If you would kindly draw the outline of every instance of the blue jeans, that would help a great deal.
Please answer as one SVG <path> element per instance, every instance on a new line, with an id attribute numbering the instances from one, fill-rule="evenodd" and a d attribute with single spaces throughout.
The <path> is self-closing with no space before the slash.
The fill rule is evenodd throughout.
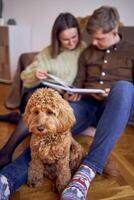
<path id="1" fill-rule="evenodd" d="M 134 103 L 134 87 L 131 83 L 124 81 L 118 81 L 113 87 L 107 99 L 107 102 L 105 108 L 99 121 L 97 127 L 95 136 L 93 142 L 91 146 L 90 151 L 83 161 L 83 164 L 86 164 L 97 172 L 101 174 L 102 172 L 108 157 L 115 144 L 127 125 Z"/>
<path id="2" fill-rule="evenodd" d="M 75 135 L 79 133 L 90 125 L 97 125 L 96 134 L 92 143 L 90 151 L 86 157 L 84 158 L 83 163 L 93 168 L 96 172 L 101 174 L 107 160 L 109 154 L 126 126 L 133 106 L 134 98 L 134 86 L 130 83 L 126 81 L 118 81 L 113 87 L 108 97 L 105 101 L 98 101 L 91 98 L 83 98 L 80 102 L 74 103 L 70 103 L 74 111 L 75 117 L 76 115 L 77 122 L 73 128 L 71 132 Z M 30 150 L 26 149 L 17 159 L 17 160 L 3 168 L 0 173 L 6 176 L 8 179 L 10 186 L 11 193 L 15 191 L 19 187 L 27 181 L 28 165 L 30 158 Z"/>
<path id="3" fill-rule="evenodd" d="M 73 109 L 76 120 L 76 123 L 72 129 L 72 131 L 71 131 L 73 135 L 74 136 L 79 134 L 84 130 L 90 126 L 92 126 L 96 127 L 101 116 L 105 108 L 106 102 L 108 101 L 98 101 L 91 97 L 89 98 L 83 98 L 78 102 L 70 102 L 70 104 Z"/>
<path id="4" fill-rule="evenodd" d="M 30 148 L 26 148 L 20 156 L 14 161 L 3 168 L 0 172 L 2 174 L 7 177 L 9 184 L 11 194 L 12 193 L 16 191 L 20 186 L 27 182 L 28 170 L 29 161 L 31 160 L 30 152 Z"/>

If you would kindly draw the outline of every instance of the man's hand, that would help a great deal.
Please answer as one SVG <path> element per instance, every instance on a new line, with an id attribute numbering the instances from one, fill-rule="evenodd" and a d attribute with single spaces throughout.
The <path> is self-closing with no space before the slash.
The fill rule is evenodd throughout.
<path id="1" fill-rule="evenodd" d="M 40 80 L 46 79 L 47 77 L 47 72 L 44 70 L 37 70 L 35 73 L 36 78 Z"/>
<path id="2" fill-rule="evenodd" d="M 110 90 L 110 88 L 106 88 L 105 91 L 105 93 L 95 94 L 94 93 L 90 95 L 99 101 L 101 101 L 105 99 L 105 97 L 106 99 L 109 94 Z"/>
<path id="3" fill-rule="evenodd" d="M 73 94 L 66 92 L 65 92 L 63 96 L 63 98 L 67 100 L 68 101 L 79 101 L 81 99 L 81 95 L 79 94 Z"/>

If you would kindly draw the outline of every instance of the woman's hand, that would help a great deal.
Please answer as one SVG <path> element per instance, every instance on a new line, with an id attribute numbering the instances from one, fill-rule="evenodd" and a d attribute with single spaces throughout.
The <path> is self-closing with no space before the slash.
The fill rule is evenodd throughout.
<path id="1" fill-rule="evenodd" d="M 47 71 L 43 70 L 36 70 L 35 75 L 37 79 L 42 80 L 47 78 Z"/>
<path id="2" fill-rule="evenodd" d="M 105 93 L 95 94 L 94 93 L 90 95 L 99 101 L 101 101 L 105 99 L 105 97 L 106 99 L 109 94 L 110 90 L 110 88 L 106 88 L 105 91 Z"/>
<path id="3" fill-rule="evenodd" d="M 81 99 L 81 95 L 79 94 L 73 94 L 65 92 L 63 95 L 63 98 L 67 100 L 68 101 L 79 101 Z"/>

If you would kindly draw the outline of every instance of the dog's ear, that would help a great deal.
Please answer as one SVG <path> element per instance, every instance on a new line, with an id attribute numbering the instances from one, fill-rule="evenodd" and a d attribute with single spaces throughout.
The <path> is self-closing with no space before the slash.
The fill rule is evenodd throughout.
<path id="1" fill-rule="evenodd" d="M 70 129 L 74 124 L 76 120 L 74 115 L 73 110 L 69 104 L 69 103 L 64 100 L 65 101 L 64 103 L 60 105 L 59 117 L 61 122 L 62 130 L 66 131 Z"/>
<path id="2" fill-rule="evenodd" d="M 75 118 L 73 110 L 70 105 L 67 107 L 65 108 L 67 108 L 66 113 L 67 111 L 67 116 L 68 120 L 67 120 L 70 125 L 70 128 L 73 126 L 76 121 L 76 118 Z"/>

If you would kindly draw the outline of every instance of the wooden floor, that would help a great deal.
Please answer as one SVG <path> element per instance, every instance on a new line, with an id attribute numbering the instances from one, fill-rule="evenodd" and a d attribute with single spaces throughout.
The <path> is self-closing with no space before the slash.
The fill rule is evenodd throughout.
<path id="1" fill-rule="evenodd" d="M 107 169 L 110 174 L 105 174 L 102 176 L 96 176 L 88 192 L 87 200 L 134 200 L 134 127 L 128 126 L 122 136 L 118 142 L 111 155 L 112 163 L 110 161 L 109 169 Z M 51 187 L 52 183 L 48 180 L 46 180 L 43 186 L 37 189 L 30 188 L 26 185 L 24 185 L 19 189 L 12 195 L 11 200 L 58 200 L 59 196 L 55 193 L 51 192 Z M 4 144 L 10 135 L 11 131 L 15 128 L 15 125 L 11 125 L 7 123 L 0 122 L 0 148 Z M 8 85 L 0 84 L 0 113 L 5 113 L 10 112 L 4 106 L 4 100 L 7 95 L 9 91 L 10 86 Z M 14 155 L 14 158 L 24 149 L 28 142 L 28 140 L 23 142 L 17 149 Z M 81 136 L 77 138 L 83 145 L 87 145 L 87 140 L 90 140 L 90 138 L 86 136 Z"/>

